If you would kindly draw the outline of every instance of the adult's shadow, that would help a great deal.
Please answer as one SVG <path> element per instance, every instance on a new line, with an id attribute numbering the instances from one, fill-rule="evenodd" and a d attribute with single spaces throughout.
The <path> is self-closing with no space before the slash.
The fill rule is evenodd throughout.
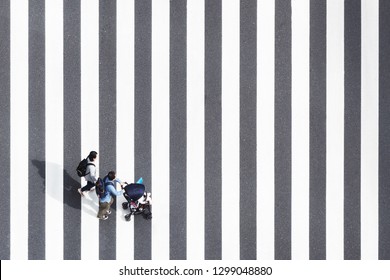
<path id="1" fill-rule="evenodd" d="M 43 178 L 46 188 L 46 192 L 49 196 L 58 200 L 63 203 L 69 207 L 77 210 L 81 210 L 81 198 L 78 192 L 78 188 L 81 186 L 79 177 L 75 175 L 71 176 L 66 169 L 61 168 L 59 164 L 48 162 L 46 167 L 46 161 L 32 160 L 32 163 L 37 169 L 38 174 Z M 88 214 L 96 217 L 98 206 L 97 199 L 96 201 L 87 195 L 85 198 L 86 203 L 84 203 L 83 211 Z M 63 183 L 59 182 L 59 186 L 49 187 L 49 189 L 46 185 L 46 176 L 47 172 L 53 172 L 53 174 L 63 174 Z"/>

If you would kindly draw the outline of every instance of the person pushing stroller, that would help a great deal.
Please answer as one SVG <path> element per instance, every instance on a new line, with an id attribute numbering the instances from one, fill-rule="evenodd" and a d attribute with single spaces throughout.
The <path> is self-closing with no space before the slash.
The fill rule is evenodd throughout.
<path id="1" fill-rule="evenodd" d="M 110 207 L 114 201 L 113 196 L 118 196 L 124 193 L 123 187 L 124 183 L 118 178 L 116 178 L 116 171 L 111 171 L 102 179 L 98 179 L 95 190 L 97 195 L 99 199 L 99 209 L 97 217 L 102 220 L 107 220 L 111 212 Z M 116 183 L 118 183 L 121 185 L 122 189 L 118 191 L 116 188 Z"/>

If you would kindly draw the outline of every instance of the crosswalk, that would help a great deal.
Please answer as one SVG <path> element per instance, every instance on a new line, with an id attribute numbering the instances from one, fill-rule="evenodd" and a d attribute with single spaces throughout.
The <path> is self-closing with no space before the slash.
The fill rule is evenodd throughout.
<path id="1" fill-rule="evenodd" d="M 390 6 L 385 0 L 247 0 L 0 0 L 0 74 L 1 204 L 4 210 L 1 216 L 0 259 L 95 260 L 105 259 L 128 260 L 191 260 L 358 259 L 367 260 L 390 259 L 390 217 L 389 158 Z M 147 221 L 138 216 L 126 223 L 121 205 L 125 197 L 117 197 L 108 221 L 99 221 L 96 217 L 99 203 L 93 191 L 80 198 L 77 189 L 86 182 L 76 176 L 75 167 L 92 150 L 98 151 L 98 171 L 101 176 L 114 169 L 122 181 L 133 182 L 142 176 L 147 189 L 153 193 L 153 220 Z"/>

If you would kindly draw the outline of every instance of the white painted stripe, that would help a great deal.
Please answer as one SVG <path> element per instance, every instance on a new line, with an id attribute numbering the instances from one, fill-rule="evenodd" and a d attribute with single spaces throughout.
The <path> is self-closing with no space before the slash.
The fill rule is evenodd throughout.
<path id="1" fill-rule="evenodd" d="M 296 259 L 309 260 L 309 159 L 310 133 L 309 124 L 310 120 L 309 99 L 310 101 L 309 90 L 310 68 L 309 64 L 310 13 L 310 4 L 309 0 L 297 0 L 292 2 L 292 238 L 292 259 Z"/>
<path id="2" fill-rule="evenodd" d="M 379 70 L 379 7 L 378 0 L 362 0 L 362 75 L 361 132 L 362 139 L 361 156 L 361 255 L 361 259 L 372 260 L 378 259 L 378 173 L 378 142 L 379 126 L 378 128 L 379 110 L 378 84 Z"/>
<path id="3" fill-rule="evenodd" d="M 10 100 L 10 122 L 11 126 L 10 137 L 10 153 L 11 157 L 10 170 L 10 207 L 10 258 L 14 260 L 22 259 L 26 260 L 28 257 L 28 206 L 28 168 L 28 132 L 28 0 L 15 0 L 10 2 L 10 45 L 11 50 L 10 61 L 10 85 L 11 89 Z"/>
<path id="4" fill-rule="evenodd" d="M 169 27 L 170 23 L 169 19 L 170 11 L 169 0 L 153 0 L 152 3 L 152 179 L 153 201 L 152 238 L 152 260 L 169 260 L 169 165 L 169 160 L 170 156 L 169 149 L 169 69 Z"/>
<path id="5" fill-rule="evenodd" d="M 204 128 L 204 58 L 204 0 L 188 0 L 187 5 L 187 260 L 203 260 L 205 248 L 205 228 L 204 224 L 205 214 L 205 203 L 204 197 L 205 193 L 204 176 L 204 139 L 205 135 Z"/>
<path id="6" fill-rule="evenodd" d="M 117 137 L 117 174 L 121 179 L 130 183 L 134 181 L 134 2 L 125 0 L 118 0 L 117 3 Z M 124 215 L 129 213 L 129 210 L 125 210 L 121 207 L 122 203 L 126 201 L 124 197 L 117 197 L 117 251 L 117 260 L 130 260 L 134 259 L 134 219 L 129 222 L 125 222 Z"/>
<path id="7" fill-rule="evenodd" d="M 240 196 L 239 163 L 240 163 L 239 156 L 240 139 L 239 135 L 240 91 L 239 83 L 240 35 L 240 0 L 222 1 L 222 259 L 227 260 L 240 258 L 239 212 L 239 205 L 237 202 Z"/>
<path id="8" fill-rule="evenodd" d="M 327 184 L 326 201 L 326 218 L 327 222 L 326 229 L 327 259 L 335 259 L 339 260 L 344 258 L 344 203 L 344 102 L 344 2 L 329 0 L 327 3 L 327 102 L 326 106 L 327 110 L 327 160 L 326 165 L 327 171 L 326 180 Z"/>
<path id="9" fill-rule="evenodd" d="M 257 101 L 257 196 L 257 259 L 263 259 L 274 260 L 274 95 L 274 84 L 275 76 L 274 72 L 275 42 L 275 26 L 274 22 L 275 10 L 275 5 L 274 1 L 262 0 L 258 0 L 257 23 L 258 32 L 257 41 L 257 92 L 258 96 Z"/>
<path id="10" fill-rule="evenodd" d="M 81 2 L 81 109 L 81 157 L 84 158 L 93 150 L 98 152 L 99 140 L 99 78 L 99 2 L 94 0 L 85 0 Z M 85 198 L 82 198 L 81 233 L 81 258 L 89 260 L 99 260 L 99 237 L 98 239 L 99 221 L 97 218 L 98 202 L 95 192 L 85 193 Z M 86 184 L 84 179 L 82 179 L 82 187 Z"/>
<path id="11" fill-rule="evenodd" d="M 53 0 L 47 1 L 45 9 L 46 13 L 45 28 L 46 35 L 45 44 L 45 51 L 46 75 L 45 79 L 46 85 L 45 99 L 46 111 L 46 120 L 45 124 L 46 138 L 46 159 L 45 163 L 46 171 L 46 217 L 45 223 L 46 227 L 46 259 L 50 259 L 59 260 L 63 259 L 63 159 L 63 58 L 63 0 Z"/>

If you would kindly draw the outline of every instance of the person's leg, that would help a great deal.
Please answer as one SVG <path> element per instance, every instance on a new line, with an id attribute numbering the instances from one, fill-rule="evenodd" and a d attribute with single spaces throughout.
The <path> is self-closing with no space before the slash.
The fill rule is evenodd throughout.
<path id="1" fill-rule="evenodd" d="M 102 218 L 106 215 L 106 213 L 110 206 L 110 204 L 106 202 L 104 203 L 99 202 L 99 209 L 97 217 L 101 219 Z"/>
<path id="2" fill-rule="evenodd" d="M 87 181 L 87 185 L 82 188 L 81 187 L 81 192 L 88 191 L 90 191 L 92 187 L 93 188 L 95 186 L 93 182 Z"/>
<path id="3" fill-rule="evenodd" d="M 113 205 L 114 199 L 112 196 L 109 204 L 111 207 L 112 203 Z"/>
<path id="4" fill-rule="evenodd" d="M 112 204 L 114 201 L 113 197 L 111 197 L 111 199 L 109 203 L 108 202 L 108 206 L 105 213 L 107 215 L 111 214 L 111 209 L 110 208 Z"/>

